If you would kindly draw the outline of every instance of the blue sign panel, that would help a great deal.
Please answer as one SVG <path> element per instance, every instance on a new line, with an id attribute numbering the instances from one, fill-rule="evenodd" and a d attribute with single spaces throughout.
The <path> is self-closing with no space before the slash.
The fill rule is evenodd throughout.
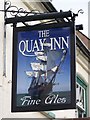
<path id="1" fill-rule="evenodd" d="M 14 31 L 14 38 L 13 47 L 14 45 L 13 52 L 13 72 L 12 101 L 12 111 L 33 111 L 54 110 L 74 108 L 75 108 L 75 46 L 74 31 L 72 23 L 67 23 L 62 26 L 58 24 L 47 25 L 36 28 L 27 27 L 19 28 L 15 28 Z"/>

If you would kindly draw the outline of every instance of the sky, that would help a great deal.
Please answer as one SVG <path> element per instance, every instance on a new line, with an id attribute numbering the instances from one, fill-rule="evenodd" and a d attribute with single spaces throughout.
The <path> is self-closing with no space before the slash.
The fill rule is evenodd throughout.
<path id="1" fill-rule="evenodd" d="M 88 35 L 88 3 L 90 0 L 52 0 L 52 3 L 57 10 L 60 11 L 61 10 L 66 11 L 70 10 L 75 13 L 79 12 L 77 11 L 81 9 L 85 12 L 82 14 L 79 13 L 77 18 L 76 19 L 75 23 L 76 25 L 83 24 L 83 30 L 80 32 L 83 32 L 87 37 Z"/>

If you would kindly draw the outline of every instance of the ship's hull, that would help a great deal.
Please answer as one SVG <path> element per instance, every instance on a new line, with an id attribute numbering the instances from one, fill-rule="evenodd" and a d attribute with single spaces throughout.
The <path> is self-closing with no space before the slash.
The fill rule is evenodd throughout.
<path id="1" fill-rule="evenodd" d="M 28 91 L 29 95 L 35 98 L 41 98 L 42 99 L 46 96 L 52 92 L 53 83 L 52 82 L 48 82 L 50 83 L 47 83 L 40 85 L 33 87 L 35 88 L 30 88 Z"/>

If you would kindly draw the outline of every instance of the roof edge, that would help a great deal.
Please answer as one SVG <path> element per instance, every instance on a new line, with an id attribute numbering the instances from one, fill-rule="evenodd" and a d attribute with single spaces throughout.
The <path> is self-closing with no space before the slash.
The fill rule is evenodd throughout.
<path id="1" fill-rule="evenodd" d="M 90 61 L 90 52 L 83 44 L 76 35 L 76 43 L 77 45 L 85 55 L 88 59 L 89 58 Z"/>
<path id="2" fill-rule="evenodd" d="M 79 30 L 76 30 L 79 32 L 85 37 L 89 40 L 90 40 L 90 38 L 89 38 L 83 33 Z"/>

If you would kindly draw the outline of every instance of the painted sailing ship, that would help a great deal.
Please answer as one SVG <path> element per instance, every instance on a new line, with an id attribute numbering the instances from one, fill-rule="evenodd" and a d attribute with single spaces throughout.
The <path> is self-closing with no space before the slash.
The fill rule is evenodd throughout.
<path id="1" fill-rule="evenodd" d="M 45 48 L 44 51 L 40 52 L 34 52 L 35 56 L 35 60 L 36 58 L 35 62 L 31 62 L 30 65 L 32 70 L 30 71 L 26 71 L 26 75 L 27 75 L 32 79 L 29 87 L 28 90 L 29 95 L 33 97 L 41 98 L 45 95 L 47 95 L 51 93 L 53 89 L 53 87 L 56 83 L 55 79 L 57 74 L 59 73 L 57 72 L 60 72 L 62 64 L 63 66 L 63 62 L 64 62 L 66 57 L 67 51 L 66 49 L 54 50 L 47 49 L 49 48 L 49 43 L 44 43 L 45 45 L 44 44 Z"/>

